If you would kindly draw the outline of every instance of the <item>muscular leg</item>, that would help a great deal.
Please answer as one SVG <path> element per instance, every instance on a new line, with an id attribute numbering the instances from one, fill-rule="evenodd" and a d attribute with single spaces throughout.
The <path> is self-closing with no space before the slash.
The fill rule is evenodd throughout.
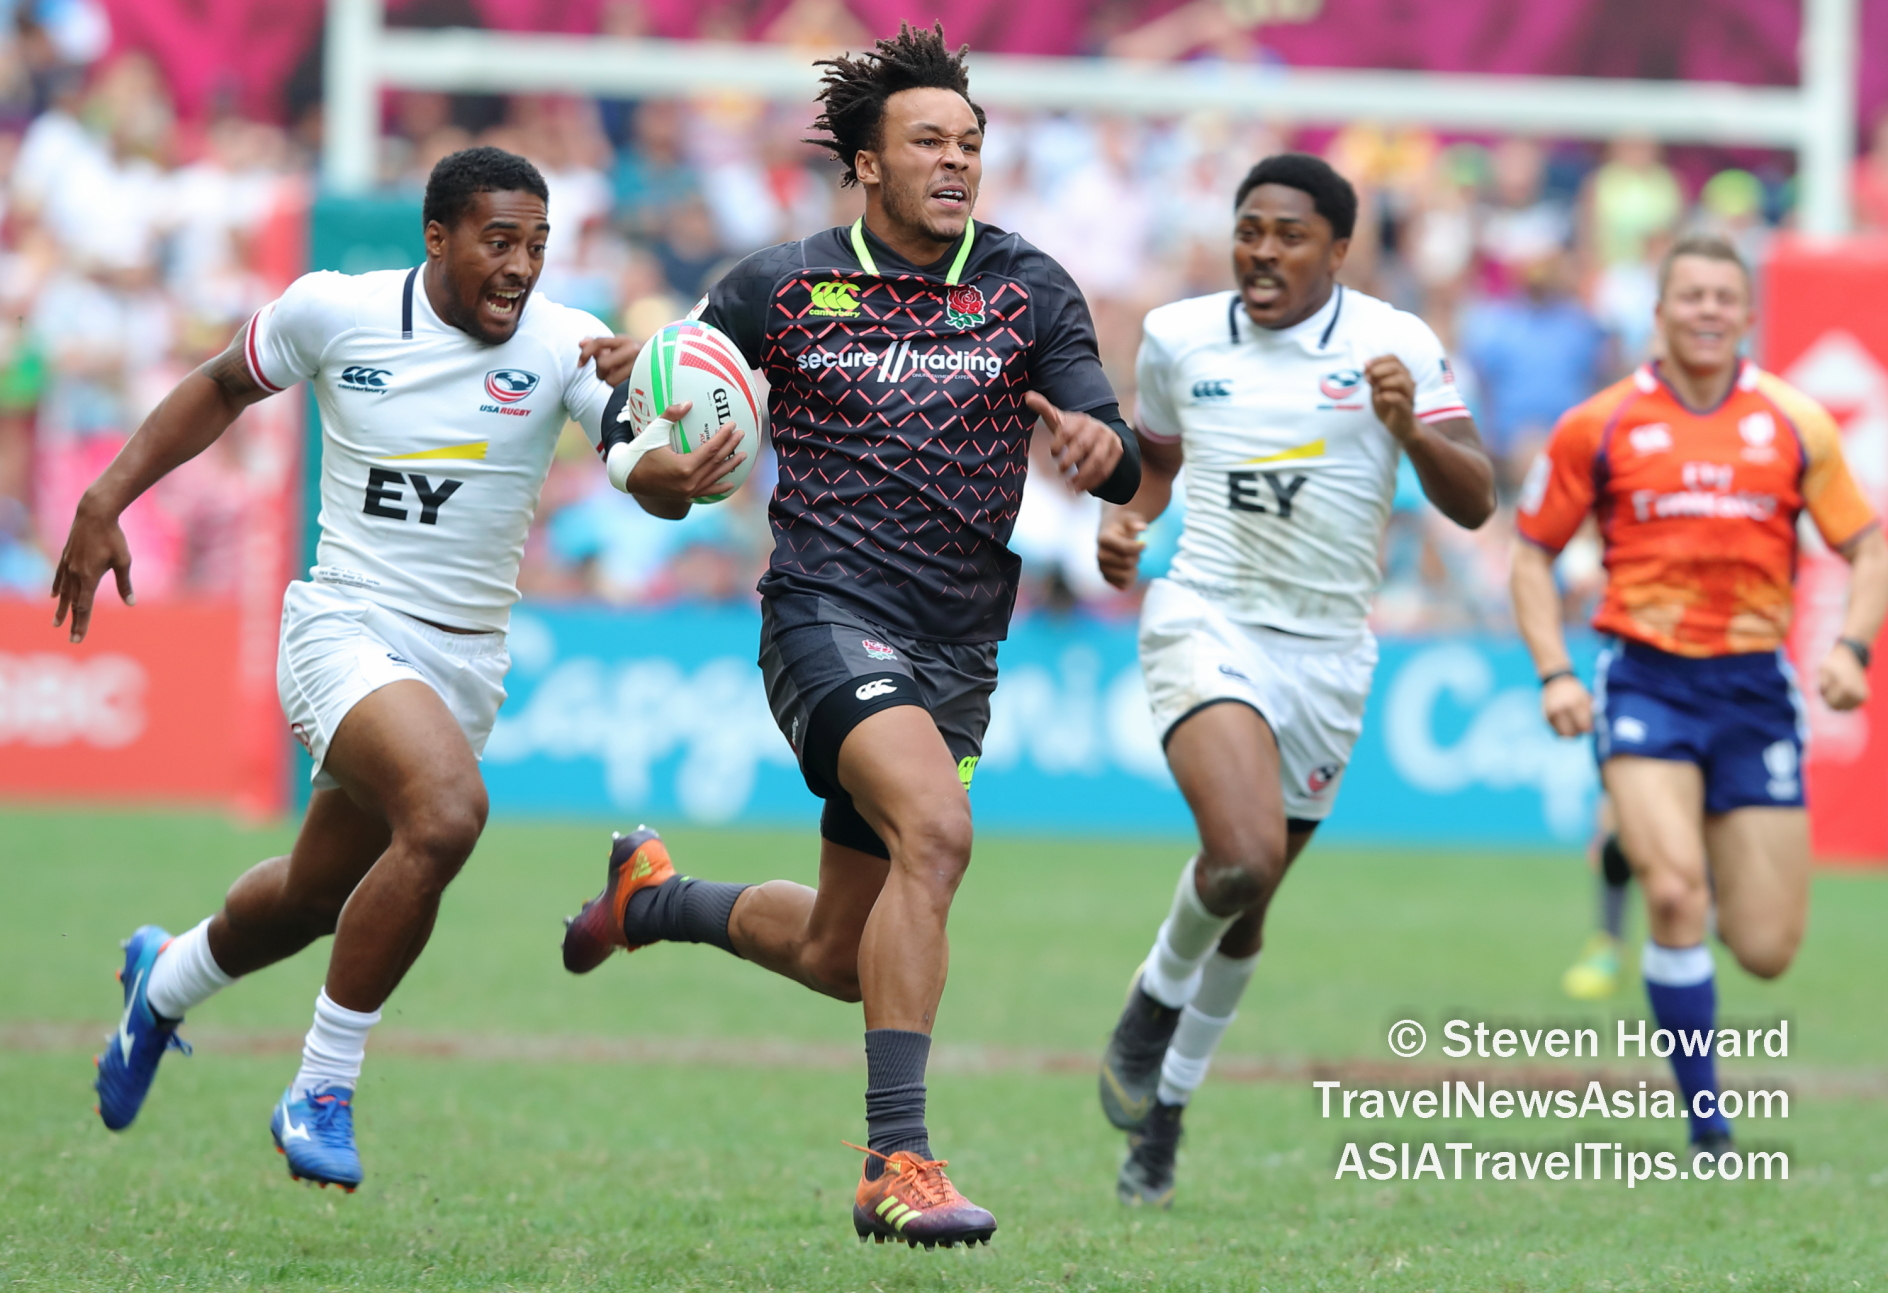
<path id="1" fill-rule="evenodd" d="M 839 749 L 839 780 L 892 855 L 858 943 L 858 972 L 867 1028 L 930 1032 L 949 968 L 946 923 L 951 902 L 969 864 L 972 832 L 968 795 L 941 734 L 924 709 L 902 706 L 873 713 L 851 731 Z M 850 883 L 862 887 L 877 878 L 869 876 Z"/>
<path id="2" fill-rule="evenodd" d="M 746 889 L 735 903 L 728 927 L 736 951 L 744 958 L 840 1000 L 865 1001 L 867 1027 L 928 1032 L 942 991 L 948 955 L 944 929 L 950 902 L 968 864 L 971 831 L 968 799 L 954 761 L 927 710 L 901 705 L 871 714 L 847 735 L 838 753 L 839 778 L 859 812 L 887 844 L 890 861 L 823 839 L 818 890 L 780 880 Z"/>
<path id="3" fill-rule="evenodd" d="M 1639 878 L 1645 897 L 1650 938 L 1641 957 L 1647 993 L 1658 1027 L 1678 1036 L 1708 1033 L 1714 1028 L 1716 1000 L 1713 961 L 1704 942 L 1710 902 L 1706 871 L 1706 825 L 1703 812 L 1704 782 L 1700 769 L 1691 763 L 1628 756 L 1609 759 L 1601 771 L 1617 815 L 1621 843 Z M 1709 1054 L 1689 1054 L 1683 1045 L 1675 1047 L 1669 1060 L 1689 1111 L 1700 1091 L 1716 1091 L 1714 1058 Z M 1694 1143 L 1729 1135 L 1730 1124 L 1718 1114 L 1701 1118 L 1694 1112 L 1689 1120 Z"/>
<path id="4" fill-rule="evenodd" d="M 1748 972 L 1765 979 L 1777 977 L 1789 967 L 1805 933 L 1809 896 L 1809 837 L 1806 811 L 1792 808 L 1747 807 L 1704 819 L 1704 836 L 1716 889 L 1719 936 Z"/>
<path id="5" fill-rule="evenodd" d="M 727 929 L 738 955 L 823 994 L 848 1002 L 860 1002 L 859 941 L 891 867 L 887 860 L 822 839 L 818 889 L 813 889 L 788 881 L 773 881 L 746 889 L 736 903 Z"/>
<path id="6" fill-rule="evenodd" d="M 292 956 L 320 937 L 332 934 L 347 898 L 388 846 L 391 836 L 384 820 L 356 804 L 343 790 L 329 789 L 314 792 L 290 855 L 264 860 L 239 877 L 228 893 L 223 908 L 212 918 L 208 932 L 210 948 L 217 964 L 232 977 L 245 975 Z"/>
<path id="7" fill-rule="evenodd" d="M 427 942 L 443 891 L 472 851 L 486 820 L 488 801 L 472 749 L 442 700 L 430 687 L 416 681 L 399 681 L 371 693 L 349 712 L 332 739 L 324 766 L 361 811 L 385 823 L 389 843 L 354 888 L 339 912 L 326 987 L 329 998 L 349 1010 L 372 1013 L 384 1003 Z"/>
<path id="8" fill-rule="evenodd" d="M 1711 902 L 1706 870 L 1703 776 L 1696 765 L 1683 762 L 1622 756 L 1607 760 L 1602 775 L 1618 819 L 1620 842 L 1643 888 L 1651 938 L 1664 947 L 1684 947 L 1703 943 Z"/>
<path id="9" fill-rule="evenodd" d="M 1197 712 L 1176 726 L 1167 743 L 1168 762 L 1195 819 L 1202 845 L 1194 873 L 1198 894 L 1206 909 L 1219 917 L 1254 917 L 1247 956 L 1258 950 L 1258 922 L 1294 856 L 1287 837 L 1278 747 L 1270 726 L 1256 710 L 1238 702 L 1222 702 Z"/>

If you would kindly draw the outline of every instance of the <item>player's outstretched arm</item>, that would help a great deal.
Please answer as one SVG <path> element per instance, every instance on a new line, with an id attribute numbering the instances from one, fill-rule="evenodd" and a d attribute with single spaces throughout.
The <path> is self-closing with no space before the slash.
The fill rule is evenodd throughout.
<path id="1" fill-rule="evenodd" d="M 1146 544 L 1141 534 L 1170 506 L 1173 483 L 1184 460 L 1180 442 L 1164 443 L 1137 436 L 1142 457 L 1141 483 L 1135 495 L 1124 506 L 1106 507 L 1098 536 L 1098 564 L 1107 582 L 1118 589 L 1130 588 L 1138 576 L 1138 564 Z"/>
<path id="2" fill-rule="evenodd" d="M 125 508 L 175 468 L 195 457 L 222 435 L 245 408 L 272 393 L 254 380 L 242 353 L 247 328 L 239 331 L 226 350 L 188 375 L 156 406 L 113 461 L 82 497 L 55 572 L 52 594 L 58 601 L 53 625 L 60 626 L 71 613 L 70 640 L 77 644 L 87 635 L 96 588 L 108 569 L 113 573 L 120 597 L 128 605 L 135 604 L 130 575 L 132 560 L 119 520 Z"/>
<path id="3" fill-rule="evenodd" d="M 1838 639 L 1817 668 L 1818 692 L 1831 709 L 1842 711 L 1854 709 L 1867 701 L 1870 689 L 1862 656 L 1869 652 L 1888 612 L 1888 545 L 1879 526 L 1872 526 L 1839 549 L 1852 568 L 1847 607 Z"/>
<path id="4" fill-rule="evenodd" d="M 585 338 L 579 343 L 579 368 L 594 361 L 597 379 L 613 388 L 628 380 L 641 349 L 641 344 L 629 336 L 616 335 Z"/>
<path id="5" fill-rule="evenodd" d="M 1558 735 L 1571 738 L 1592 730 L 1592 700 L 1585 686 L 1573 672 L 1562 629 L 1559 594 L 1553 577 L 1553 556 L 1533 543 L 1519 539 L 1514 545 L 1510 587 L 1517 627 L 1533 658 L 1542 686 L 1542 715 Z"/>
<path id="6" fill-rule="evenodd" d="M 1472 530 L 1486 522 L 1495 510 L 1494 470 L 1471 419 L 1463 417 L 1426 424 L 1415 418 L 1416 383 L 1405 364 L 1393 354 L 1373 359 L 1365 368 L 1377 417 L 1403 447 L 1417 473 L 1426 496 L 1453 522 Z"/>
<path id="7" fill-rule="evenodd" d="M 1109 502 L 1121 502 L 1131 498 L 1139 486 L 1141 468 L 1138 443 L 1129 448 L 1133 433 L 1121 422 L 1118 428 L 1087 413 L 1064 411 L 1054 406 L 1043 394 L 1032 391 L 1025 395 L 1025 404 L 1040 418 L 1051 433 L 1051 454 L 1072 489 L 1095 494 Z M 1118 420 L 1113 404 L 1101 411 Z"/>

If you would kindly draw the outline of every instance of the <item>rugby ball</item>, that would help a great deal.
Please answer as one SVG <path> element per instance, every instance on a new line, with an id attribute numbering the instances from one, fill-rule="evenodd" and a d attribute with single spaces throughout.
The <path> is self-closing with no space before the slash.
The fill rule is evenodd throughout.
<path id="1" fill-rule="evenodd" d="M 728 479 L 725 491 L 692 500 L 700 504 L 724 501 L 749 477 L 757 459 L 765 418 L 765 403 L 758 375 L 749 371 L 738 348 L 724 333 L 706 324 L 686 319 L 660 328 L 643 346 L 633 366 L 625 408 L 634 431 L 638 434 L 672 405 L 686 401 L 694 407 L 670 430 L 670 449 L 688 454 L 730 424 L 741 433 L 733 451 L 747 455 Z"/>

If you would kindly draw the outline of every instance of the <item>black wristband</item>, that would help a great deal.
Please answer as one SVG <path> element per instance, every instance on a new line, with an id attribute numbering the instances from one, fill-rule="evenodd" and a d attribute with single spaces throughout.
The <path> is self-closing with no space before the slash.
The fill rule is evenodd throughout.
<path id="1" fill-rule="evenodd" d="M 1564 677 L 1578 677 L 1573 668 L 1562 668 L 1550 672 L 1540 678 L 1540 686 L 1544 687 L 1552 682 Z"/>
<path id="2" fill-rule="evenodd" d="M 1871 666 L 1872 650 L 1870 645 L 1858 639 L 1849 637 L 1841 637 L 1837 639 L 1839 645 L 1846 646 L 1855 657 L 1860 665 L 1865 671 Z"/>

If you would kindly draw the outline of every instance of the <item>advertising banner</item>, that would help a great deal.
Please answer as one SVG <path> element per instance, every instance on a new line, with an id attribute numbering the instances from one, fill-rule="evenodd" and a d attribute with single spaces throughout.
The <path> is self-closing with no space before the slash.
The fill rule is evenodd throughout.
<path id="1" fill-rule="evenodd" d="M 605 611 L 530 609 L 513 615 L 511 692 L 484 756 L 495 812 L 704 823 L 816 823 L 819 811 L 767 709 L 754 658 L 760 623 L 753 610 Z M 1587 743 L 1556 740 L 1539 719 L 1537 686 L 1524 649 L 1510 640 L 1386 641 L 1363 737 L 1345 778 L 1327 837 L 1400 844 L 1569 845 L 1586 840 L 1598 783 Z M 992 721 L 971 793 L 979 827 L 1011 831 L 1190 834 L 1191 822 L 1168 773 L 1146 706 L 1131 623 L 1039 617 L 1018 624 L 1001 649 Z"/>
<path id="2" fill-rule="evenodd" d="M 1785 242 L 1768 264 L 1762 311 L 1764 365 L 1826 406 L 1842 426 L 1846 460 L 1879 514 L 1888 515 L 1888 318 L 1877 305 L 1888 292 L 1888 240 L 1858 240 L 1840 243 Z M 1888 862 L 1888 698 L 1888 664 L 1878 658 L 1870 675 L 1874 698 L 1859 711 L 1836 714 L 1820 701 L 1813 684 L 1815 666 L 1838 636 L 1846 601 L 1849 565 L 1821 544 L 1805 524 L 1791 650 L 1805 684 L 1810 740 L 1806 764 L 1813 846 L 1823 860 Z"/>
<path id="3" fill-rule="evenodd" d="M 85 644 L 74 647 L 51 624 L 52 604 L 0 601 L 0 794 L 15 802 L 54 800 L 212 806 L 259 814 L 280 809 L 284 744 L 278 707 L 271 731 L 260 738 L 242 662 L 241 608 L 225 604 L 158 604 L 129 610 L 102 597 Z"/>

